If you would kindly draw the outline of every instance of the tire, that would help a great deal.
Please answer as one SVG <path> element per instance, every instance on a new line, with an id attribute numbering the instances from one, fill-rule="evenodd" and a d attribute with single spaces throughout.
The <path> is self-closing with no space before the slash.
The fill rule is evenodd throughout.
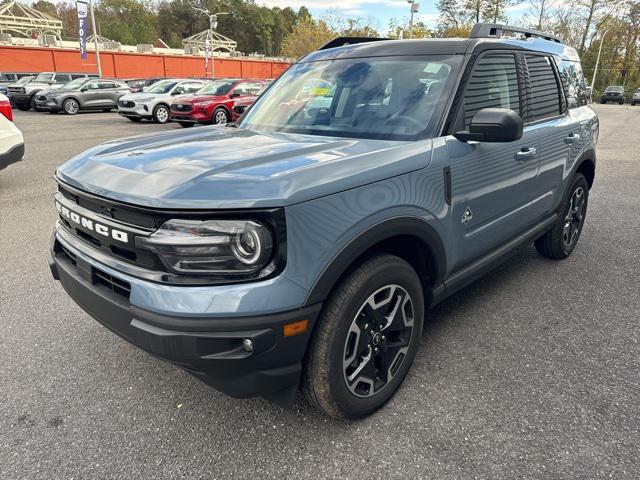
<path id="1" fill-rule="evenodd" d="M 42 111 L 37 105 L 36 103 L 35 94 L 31 97 L 30 103 L 30 107 L 33 111 L 38 112 Z"/>
<path id="2" fill-rule="evenodd" d="M 153 122 L 161 124 L 166 124 L 170 119 L 170 112 L 169 107 L 163 104 L 160 104 L 154 108 L 153 115 Z"/>
<path id="3" fill-rule="evenodd" d="M 619 101 L 619 103 L 618 101 L 619 105 L 623 105 L 624 103 L 624 101 Z"/>
<path id="4" fill-rule="evenodd" d="M 189 128 L 194 126 L 194 123 L 192 122 L 177 122 L 184 128 Z"/>
<path id="5" fill-rule="evenodd" d="M 586 216 L 588 203 L 589 187 L 586 178 L 578 172 L 574 177 L 570 187 L 563 201 L 561 214 L 551 230 L 536 240 L 534 244 L 539 253 L 548 258 L 560 260 L 567 258 L 575 248 L 580 236 Z"/>
<path id="6" fill-rule="evenodd" d="M 69 115 L 73 115 L 77 114 L 80 108 L 79 104 L 76 99 L 71 98 L 69 98 L 64 101 L 62 106 L 65 113 Z"/>
<path id="7" fill-rule="evenodd" d="M 27 111 L 31 109 L 31 105 L 29 104 L 16 104 L 16 108 L 21 111 Z"/>
<path id="8" fill-rule="evenodd" d="M 222 125 L 226 124 L 230 122 L 230 118 L 229 113 L 223 108 L 219 107 L 214 110 L 214 111 L 212 115 L 212 123 L 215 124 Z"/>
<path id="9" fill-rule="evenodd" d="M 142 119 L 139 117 L 125 117 L 128 118 L 130 121 L 135 122 L 141 122 Z"/>
<path id="10" fill-rule="evenodd" d="M 303 381 L 303 391 L 308 401 L 328 415 L 337 419 L 354 419 L 369 415 L 384 405 L 395 393 L 409 370 L 420 342 L 424 311 L 424 301 L 421 283 L 414 269 L 401 258 L 386 254 L 380 254 L 372 257 L 359 266 L 334 288 L 320 316 L 305 359 Z M 383 328 L 379 324 L 387 319 L 379 314 L 390 314 L 396 305 L 403 305 L 396 309 L 395 321 Z M 395 372 L 386 382 L 377 374 L 384 370 L 388 375 L 393 367 Z M 370 361 L 365 362 L 366 354 L 371 354 Z M 385 355 L 388 369 L 381 360 Z M 374 377 L 373 384 L 366 375 Z M 411 317 L 411 327 L 406 326 Z M 397 346 L 401 345 L 404 352 Z"/>

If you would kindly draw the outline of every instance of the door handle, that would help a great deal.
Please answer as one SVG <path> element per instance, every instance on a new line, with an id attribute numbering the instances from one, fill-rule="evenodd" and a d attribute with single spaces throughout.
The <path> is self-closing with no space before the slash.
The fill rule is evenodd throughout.
<path id="1" fill-rule="evenodd" d="M 571 144 L 576 142 L 580 140 L 580 135 L 574 133 L 570 135 L 566 137 L 565 136 L 564 142 L 567 144 Z"/>
<path id="2" fill-rule="evenodd" d="M 521 150 L 515 154 L 515 159 L 518 161 L 525 161 L 535 157 L 536 153 L 537 153 L 537 149 L 532 147 L 526 147 Z"/>

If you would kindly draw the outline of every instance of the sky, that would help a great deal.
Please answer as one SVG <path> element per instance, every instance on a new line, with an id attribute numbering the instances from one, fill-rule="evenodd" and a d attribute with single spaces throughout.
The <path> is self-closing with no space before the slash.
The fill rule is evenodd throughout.
<path id="1" fill-rule="evenodd" d="M 401 18 L 409 16 L 409 3 L 405 0 L 303 0 L 257 0 L 256 2 L 272 7 L 291 7 L 297 10 L 300 6 L 304 5 L 311 11 L 314 16 L 322 16 L 331 10 L 336 10 L 346 16 L 367 18 L 372 17 L 378 25 L 372 25 L 382 31 L 386 31 L 390 18 Z M 425 22 L 428 26 L 433 27 L 438 15 L 435 5 L 436 0 L 416 0 L 420 5 L 420 10 L 415 19 Z M 512 18 L 519 17 L 529 9 L 529 2 L 523 1 L 509 7 L 507 15 Z"/>

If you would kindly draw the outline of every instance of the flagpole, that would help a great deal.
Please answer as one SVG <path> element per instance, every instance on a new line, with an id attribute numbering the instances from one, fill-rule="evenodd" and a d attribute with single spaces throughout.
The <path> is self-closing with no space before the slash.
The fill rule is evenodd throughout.
<path id="1" fill-rule="evenodd" d="M 97 68 L 99 77 L 102 77 L 102 73 L 99 48 L 98 37 L 96 26 L 94 11 L 94 1 L 90 0 L 90 13 L 91 17 L 94 40 L 95 51 Z"/>

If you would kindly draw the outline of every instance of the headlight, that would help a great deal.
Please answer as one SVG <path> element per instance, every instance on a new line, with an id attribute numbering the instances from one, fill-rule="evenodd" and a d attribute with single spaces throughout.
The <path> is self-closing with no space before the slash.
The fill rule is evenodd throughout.
<path id="1" fill-rule="evenodd" d="M 201 102 L 197 102 L 193 104 L 196 107 L 205 107 L 214 102 L 212 101 L 203 101 Z"/>
<path id="2" fill-rule="evenodd" d="M 139 98 L 134 100 L 138 103 L 142 103 L 145 104 L 150 102 L 154 99 L 151 97 L 146 97 L 142 98 Z"/>
<path id="3" fill-rule="evenodd" d="M 149 237 L 137 237 L 136 242 L 138 247 L 154 251 L 169 270 L 179 274 L 239 276 L 257 274 L 261 276 L 267 275 L 274 270 L 273 260 L 274 240 L 270 229 L 258 221 L 246 220 L 214 220 L 200 221 L 171 219 L 167 221 Z"/>

